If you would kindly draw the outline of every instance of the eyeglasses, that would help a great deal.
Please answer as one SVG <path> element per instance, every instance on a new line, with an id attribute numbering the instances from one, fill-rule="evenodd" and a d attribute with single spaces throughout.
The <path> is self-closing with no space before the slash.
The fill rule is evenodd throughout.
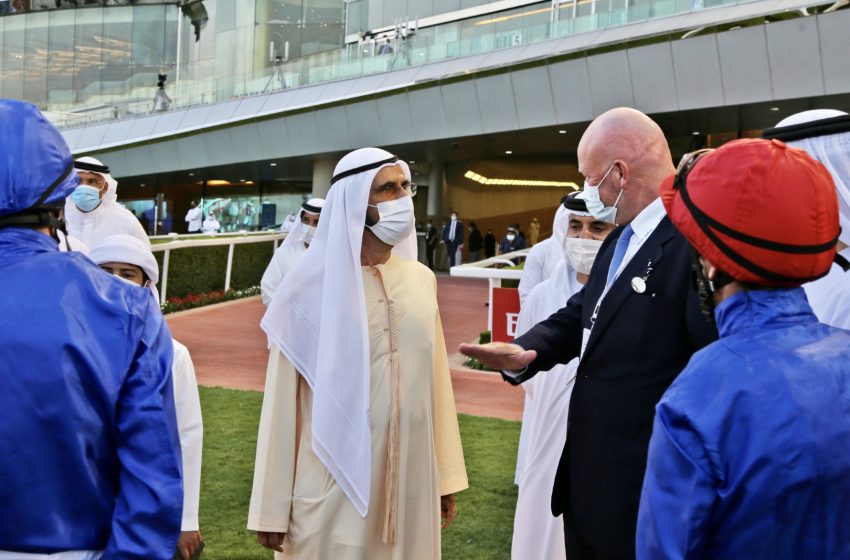
<path id="1" fill-rule="evenodd" d="M 412 197 L 416 196 L 418 189 L 417 183 L 407 182 L 401 184 L 389 182 L 377 187 L 373 187 L 373 192 L 388 194 L 395 193 L 399 188 L 406 194 Z"/>
<path id="2" fill-rule="evenodd" d="M 714 149 L 706 148 L 685 154 L 681 159 L 676 169 L 674 184 L 674 188 L 679 189 L 683 186 L 690 171 L 702 157 L 714 151 Z"/>

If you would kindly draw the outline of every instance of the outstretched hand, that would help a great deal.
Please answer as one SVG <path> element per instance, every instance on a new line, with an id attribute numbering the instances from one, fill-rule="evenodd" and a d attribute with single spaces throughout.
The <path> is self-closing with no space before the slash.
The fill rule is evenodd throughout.
<path id="1" fill-rule="evenodd" d="M 538 356 L 535 350 L 523 350 L 519 345 L 501 342 L 493 342 L 482 345 L 461 343 L 459 350 L 464 355 L 476 359 L 487 367 L 498 370 L 521 370 L 530 364 Z"/>

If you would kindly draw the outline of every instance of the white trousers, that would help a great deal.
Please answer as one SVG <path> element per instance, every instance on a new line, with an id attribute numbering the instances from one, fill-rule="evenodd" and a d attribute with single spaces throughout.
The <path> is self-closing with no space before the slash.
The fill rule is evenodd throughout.
<path id="1" fill-rule="evenodd" d="M 13 552 L 0 550 L 0 560 L 99 560 L 104 551 L 79 550 L 75 551 L 67 551 L 50 554 L 37 554 L 18 552 Z"/>

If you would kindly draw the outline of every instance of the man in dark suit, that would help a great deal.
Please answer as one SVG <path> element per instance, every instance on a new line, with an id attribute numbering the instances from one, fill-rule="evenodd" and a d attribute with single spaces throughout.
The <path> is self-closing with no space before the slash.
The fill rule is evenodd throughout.
<path id="1" fill-rule="evenodd" d="M 430 219 L 427 224 L 425 235 L 426 251 L 427 260 L 429 269 L 435 270 L 434 263 L 434 255 L 438 242 L 438 237 L 437 230 Z"/>
<path id="2" fill-rule="evenodd" d="M 442 241 L 446 246 L 449 262 L 449 267 L 455 266 L 456 262 L 456 255 L 458 250 L 462 250 L 464 241 L 463 223 L 458 218 L 457 212 L 452 212 L 450 222 L 444 225 L 442 236 Z"/>
<path id="3" fill-rule="evenodd" d="M 552 498 L 552 514 L 564 514 L 566 548 L 568 560 L 634 559 L 637 512 L 656 403 L 695 351 L 717 338 L 716 328 L 702 315 L 691 279 L 691 253 L 688 244 L 667 218 L 657 192 L 662 180 L 674 172 L 671 153 L 661 130 L 650 118 L 633 109 L 615 108 L 592 121 L 577 147 L 579 169 L 586 178 L 583 198 L 596 218 L 614 216 L 619 227 L 604 241 L 585 288 L 570 299 L 565 307 L 510 344 L 462 345 L 460 351 L 504 372 L 506 379 L 516 383 L 581 355 L 568 418 L 568 437 L 557 472 Z"/>

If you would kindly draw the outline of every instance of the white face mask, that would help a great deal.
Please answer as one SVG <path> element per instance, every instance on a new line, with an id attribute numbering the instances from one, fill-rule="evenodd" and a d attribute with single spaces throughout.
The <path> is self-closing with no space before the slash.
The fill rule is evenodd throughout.
<path id="1" fill-rule="evenodd" d="M 566 237 L 563 245 L 564 257 L 575 270 L 580 273 L 589 274 L 599 250 L 603 242 L 600 240 L 576 238 Z"/>
<path id="2" fill-rule="evenodd" d="M 305 244 L 309 246 L 313 239 L 317 228 L 313 226 L 302 224 L 301 229 L 301 239 Z"/>
<path id="3" fill-rule="evenodd" d="M 411 196 L 405 196 L 398 199 L 378 203 L 377 205 L 369 205 L 378 209 L 379 217 L 378 223 L 368 227 L 380 240 L 389 245 L 394 246 L 410 235 L 414 228 L 414 206 Z"/>
<path id="4" fill-rule="evenodd" d="M 509 234 L 505 236 L 508 241 L 512 241 L 514 240 L 516 236 L 513 234 Z"/>
<path id="5" fill-rule="evenodd" d="M 139 287 L 143 287 L 145 286 L 140 286 L 134 281 L 123 277 L 116 274 L 113 274 L 114 277 L 130 285 L 139 288 Z"/>
<path id="6" fill-rule="evenodd" d="M 601 185 L 613 169 L 614 164 L 612 164 L 597 185 L 590 185 L 586 179 L 584 182 L 584 190 L 581 198 L 584 200 L 588 211 L 598 220 L 613 224 L 616 223 L 617 206 L 624 190 L 622 188 L 615 202 L 612 207 L 606 207 L 601 200 L 599 193 L 599 185 Z"/>

